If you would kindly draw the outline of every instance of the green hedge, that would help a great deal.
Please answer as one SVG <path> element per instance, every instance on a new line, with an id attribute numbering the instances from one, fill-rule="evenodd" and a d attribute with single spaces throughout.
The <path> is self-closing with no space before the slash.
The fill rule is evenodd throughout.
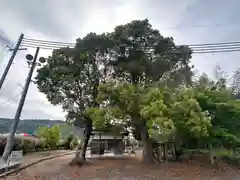
<path id="1" fill-rule="evenodd" d="M 28 153 L 44 151 L 54 150 L 63 149 L 74 149 L 76 146 L 76 142 L 77 142 L 74 136 L 69 136 L 64 142 L 56 147 L 50 147 L 50 149 L 43 143 L 37 143 L 37 144 L 33 141 L 29 140 L 15 141 L 15 142 L 12 148 L 12 151 L 19 150 L 23 150 L 23 154 L 25 155 Z M 0 142 L 0 156 L 2 155 L 5 147 L 5 142 Z"/>

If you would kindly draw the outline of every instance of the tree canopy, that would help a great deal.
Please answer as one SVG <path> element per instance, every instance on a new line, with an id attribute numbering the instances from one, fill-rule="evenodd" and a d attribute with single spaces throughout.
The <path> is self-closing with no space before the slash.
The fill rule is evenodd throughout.
<path id="1" fill-rule="evenodd" d="M 226 76 L 218 66 L 215 70 L 215 80 L 211 79 L 205 74 L 201 75 L 197 80 L 193 80 L 193 67 L 190 63 L 191 55 L 191 49 L 184 45 L 175 45 L 173 37 L 163 37 L 158 30 L 152 28 L 151 24 L 147 20 L 136 20 L 126 24 L 115 27 L 113 32 L 100 34 L 90 33 L 83 38 L 77 39 L 75 48 L 64 48 L 53 51 L 46 64 L 38 70 L 36 81 L 39 89 L 53 105 L 60 105 L 68 114 L 66 120 L 76 125 L 85 127 L 86 138 L 85 147 L 93 126 L 100 129 L 110 129 L 114 132 L 131 129 L 136 139 L 141 140 L 144 145 L 145 158 L 151 159 L 152 153 L 152 141 L 172 141 L 185 143 L 190 137 L 199 141 L 217 141 L 232 147 L 236 144 L 238 137 L 237 129 L 239 128 L 239 104 L 233 96 L 233 92 L 238 92 L 238 70 L 235 74 L 232 88 L 228 88 Z"/>

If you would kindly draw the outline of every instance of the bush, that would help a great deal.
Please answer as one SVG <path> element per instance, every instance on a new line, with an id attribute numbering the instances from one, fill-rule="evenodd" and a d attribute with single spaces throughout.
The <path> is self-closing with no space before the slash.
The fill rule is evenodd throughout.
<path id="1" fill-rule="evenodd" d="M 32 140 L 26 139 L 21 140 L 19 139 L 15 139 L 14 144 L 11 150 L 12 151 L 21 150 L 23 151 L 23 155 L 26 155 L 27 153 L 38 152 L 48 150 L 50 150 L 48 146 L 43 142 L 37 143 L 36 145 L 36 142 Z M 5 147 L 6 141 L 0 141 L 0 156 L 2 156 Z M 51 147 L 51 150 L 55 150 L 59 149 L 59 146 L 55 146 Z"/>
<path id="2" fill-rule="evenodd" d="M 240 164 L 240 158 L 236 158 L 228 156 L 222 156 L 221 158 L 221 162 L 222 161 L 230 165 L 239 166 Z"/>
<path id="3" fill-rule="evenodd" d="M 24 151 L 23 152 L 24 155 L 30 152 L 34 152 L 35 146 L 34 142 L 30 140 L 24 139 L 22 142 L 21 146 L 20 144 L 20 149 Z"/>
<path id="4" fill-rule="evenodd" d="M 39 143 L 35 145 L 35 151 L 39 152 L 40 151 L 44 151 L 46 147 L 45 146 L 44 142 L 39 142 Z"/>
<path id="5" fill-rule="evenodd" d="M 37 131 L 38 137 L 40 137 L 44 142 L 47 145 L 48 149 L 49 150 L 54 149 L 58 149 L 60 140 L 60 130 L 59 126 L 55 125 L 49 128 L 47 127 L 39 127 Z"/>
<path id="6" fill-rule="evenodd" d="M 71 149 L 71 143 L 74 139 L 74 137 L 75 136 L 71 135 L 70 136 L 69 135 L 61 145 L 61 147 L 63 147 L 65 149 Z"/>

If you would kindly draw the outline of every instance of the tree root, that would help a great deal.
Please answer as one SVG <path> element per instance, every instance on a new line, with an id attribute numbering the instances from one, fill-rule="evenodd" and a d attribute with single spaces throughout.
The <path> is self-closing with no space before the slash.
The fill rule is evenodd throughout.
<path id="1" fill-rule="evenodd" d="M 86 160 L 79 157 L 75 157 L 69 164 L 69 166 L 76 166 L 80 167 L 84 165 L 88 164 Z"/>
<path id="2" fill-rule="evenodd" d="M 144 156 L 143 157 L 143 158 L 141 162 L 143 164 L 155 164 L 156 160 L 154 159 L 153 155 L 146 155 Z"/>

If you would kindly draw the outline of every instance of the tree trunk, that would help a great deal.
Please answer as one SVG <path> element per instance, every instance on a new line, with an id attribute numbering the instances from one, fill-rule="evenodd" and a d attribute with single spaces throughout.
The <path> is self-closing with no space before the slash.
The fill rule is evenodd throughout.
<path id="1" fill-rule="evenodd" d="M 76 151 L 75 158 L 79 158 L 80 160 L 80 156 L 81 150 L 80 152 L 81 148 L 81 145 L 82 141 L 80 141 L 80 143 L 78 139 L 78 143 L 76 147 Z"/>
<path id="2" fill-rule="evenodd" d="M 81 155 L 81 159 L 85 161 L 86 159 L 86 153 L 88 145 L 89 139 L 90 139 L 90 135 L 91 134 L 87 133 L 85 138 L 83 142 L 83 146 L 81 150 L 82 151 Z"/>
<path id="3" fill-rule="evenodd" d="M 89 135 L 85 137 L 84 140 L 79 143 L 78 144 L 76 148 L 76 153 L 74 158 L 70 163 L 71 166 L 76 166 L 74 165 L 81 166 L 86 162 L 86 154 L 88 142 L 90 138 L 90 135 Z"/>
<path id="4" fill-rule="evenodd" d="M 200 152 L 201 150 L 201 142 L 198 138 L 197 143 L 198 148 L 197 146 L 197 152 Z"/>
<path id="5" fill-rule="evenodd" d="M 235 146 L 232 150 L 232 155 L 235 160 L 237 155 L 236 154 L 236 149 Z"/>
<path id="6" fill-rule="evenodd" d="M 168 146 L 167 145 L 169 144 L 165 143 L 164 144 L 164 158 L 167 162 L 168 160 Z"/>
<path id="7" fill-rule="evenodd" d="M 86 153 L 88 144 L 92 131 L 92 123 L 90 119 L 87 119 L 86 128 L 85 126 L 84 135 L 84 140 L 79 143 L 78 144 L 75 158 L 69 163 L 72 166 L 76 165 L 78 166 L 82 166 L 85 162 L 86 164 Z M 79 149 L 80 147 L 80 151 Z"/>
<path id="8" fill-rule="evenodd" d="M 210 164 L 214 164 L 214 159 L 213 152 L 212 145 L 213 144 L 209 143 L 209 160 Z"/>
<path id="9" fill-rule="evenodd" d="M 152 163 L 154 162 L 153 157 L 153 153 L 152 144 L 149 138 L 148 131 L 146 124 L 145 123 L 142 127 L 141 134 L 141 138 L 144 146 L 143 153 L 143 160 L 142 158 L 143 163 Z"/>
<path id="10" fill-rule="evenodd" d="M 162 162 L 163 160 L 163 156 L 162 145 L 160 143 L 159 148 L 159 153 L 158 151 L 159 155 L 159 161 Z"/>

